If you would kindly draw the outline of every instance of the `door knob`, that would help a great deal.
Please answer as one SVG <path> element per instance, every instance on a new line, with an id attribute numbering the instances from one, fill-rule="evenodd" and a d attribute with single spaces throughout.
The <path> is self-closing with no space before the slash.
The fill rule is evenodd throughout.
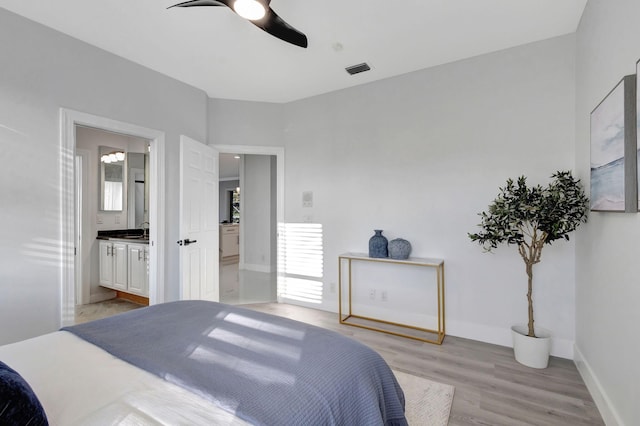
<path id="1" fill-rule="evenodd" d="M 185 240 L 181 240 L 177 241 L 177 244 L 181 246 L 187 246 L 189 245 L 197 242 L 197 240 L 183 239 Z"/>

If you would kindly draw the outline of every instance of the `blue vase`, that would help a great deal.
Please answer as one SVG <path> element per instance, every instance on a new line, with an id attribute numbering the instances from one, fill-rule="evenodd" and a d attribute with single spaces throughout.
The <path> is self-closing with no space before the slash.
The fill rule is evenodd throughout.
<path id="1" fill-rule="evenodd" d="M 388 242 L 387 238 L 382 235 L 382 230 L 374 230 L 375 235 L 370 238 L 369 243 L 369 257 L 374 258 L 388 258 Z"/>
<path id="2" fill-rule="evenodd" d="M 411 244 L 406 240 L 399 238 L 393 240 L 389 242 L 388 247 L 389 257 L 393 259 L 397 259 L 404 260 L 408 259 L 411 252 Z"/>

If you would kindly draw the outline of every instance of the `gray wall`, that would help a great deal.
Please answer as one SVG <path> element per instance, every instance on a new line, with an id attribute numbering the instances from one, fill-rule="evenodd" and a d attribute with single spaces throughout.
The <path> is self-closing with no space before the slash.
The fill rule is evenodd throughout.
<path id="1" fill-rule="evenodd" d="M 222 145 L 226 144 L 260 146 L 282 146 L 284 135 L 288 130 L 284 125 L 283 117 L 285 105 L 281 104 L 214 99 L 209 99 L 209 107 L 208 120 L 209 136 L 208 143 L 214 145 Z"/>
<path id="2" fill-rule="evenodd" d="M 207 98 L 205 93 L 145 68 L 0 9 L 0 54 L 2 61 L 0 84 L 0 140 L 3 148 L 0 152 L 0 193 L 3 197 L 0 218 L 2 228 L 0 242 L 0 324 L 13 324 L 0 330 L 0 345 L 56 330 L 60 323 L 61 268 L 59 260 L 62 221 L 60 215 L 61 184 L 58 160 L 60 147 L 59 135 L 60 107 L 67 108 L 134 124 L 166 132 L 166 235 L 169 242 L 178 240 L 178 192 L 179 164 L 171 159 L 179 157 L 179 135 L 184 134 L 201 141 L 206 141 Z M 167 244 L 165 264 L 166 294 L 169 299 L 178 299 L 178 246 Z"/>
<path id="3" fill-rule="evenodd" d="M 640 363 L 640 341 L 637 330 L 640 321 L 638 273 L 635 269 L 640 255 L 640 215 L 591 212 L 587 226 L 581 228 L 576 237 L 576 348 L 576 360 L 582 372 L 586 374 L 587 382 L 609 424 L 636 425 L 640 418 Z M 623 76 L 636 73 L 636 62 L 640 57 L 640 26 L 637 21 L 640 16 L 640 3 L 636 0 L 621 0 L 615 1 L 589 0 L 577 33 L 576 162 L 579 175 L 585 182 L 589 182 L 590 152 L 590 113 Z"/>
<path id="4" fill-rule="evenodd" d="M 276 218 L 274 214 L 276 205 L 274 187 L 272 178 L 275 166 L 272 156 L 262 155 L 243 155 L 241 204 L 241 236 L 244 254 L 241 268 L 263 272 L 272 272 L 272 259 L 276 256 L 276 251 L 272 250 L 273 244 L 276 240 L 275 226 Z"/>
<path id="5" fill-rule="evenodd" d="M 285 146 L 285 222 L 292 223 L 311 222 L 322 225 L 324 254 L 321 301 L 310 306 L 336 312 L 337 256 L 348 251 L 365 252 L 373 229 L 384 229 L 388 238 L 405 237 L 412 242 L 415 256 L 445 258 L 447 295 L 447 330 L 451 334 L 510 346 L 509 326 L 526 321 L 526 277 L 523 264 L 514 247 L 500 248 L 495 255 L 488 255 L 466 238 L 479 221 L 476 214 L 487 207 L 507 178 L 526 174 L 532 183 L 545 183 L 554 170 L 574 168 L 574 63 L 575 37 L 569 35 L 283 105 L 216 100 L 210 102 L 210 143 Z M 546 248 L 543 262 L 536 266 L 536 310 L 538 323 L 552 329 L 555 336 L 554 354 L 573 357 L 575 296 L 574 245 L 562 242 Z M 389 301 L 376 307 L 381 312 L 404 312 L 405 291 L 401 285 L 388 289 Z M 302 208 L 302 192 L 314 192 L 314 208 Z M 427 304 L 429 293 L 411 295 Z"/>

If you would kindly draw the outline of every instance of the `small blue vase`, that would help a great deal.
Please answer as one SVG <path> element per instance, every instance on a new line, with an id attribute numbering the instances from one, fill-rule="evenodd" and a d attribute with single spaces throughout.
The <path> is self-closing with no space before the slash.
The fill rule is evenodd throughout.
<path id="1" fill-rule="evenodd" d="M 382 235 L 382 230 L 374 230 L 375 235 L 370 238 L 369 243 L 369 257 L 374 258 L 388 258 L 388 242 L 387 238 Z"/>
<path id="2" fill-rule="evenodd" d="M 393 259 L 405 260 L 408 259 L 411 252 L 411 244 L 406 240 L 399 238 L 389 241 L 388 247 L 389 257 Z"/>

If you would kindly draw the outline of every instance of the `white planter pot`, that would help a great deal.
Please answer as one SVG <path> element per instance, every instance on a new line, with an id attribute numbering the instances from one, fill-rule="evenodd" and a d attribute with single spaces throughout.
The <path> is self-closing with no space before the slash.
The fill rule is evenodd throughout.
<path id="1" fill-rule="evenodd" d="M 528 367 L 542 369 L 547 367 L 548 363 L 551 346 L 551 335 L 549 331 L 535 327 L 536 338 L 527 336 L 528 330 L 528 326 L 511 326 L 512 333 L 515 359 L 520 363 Z"/>

